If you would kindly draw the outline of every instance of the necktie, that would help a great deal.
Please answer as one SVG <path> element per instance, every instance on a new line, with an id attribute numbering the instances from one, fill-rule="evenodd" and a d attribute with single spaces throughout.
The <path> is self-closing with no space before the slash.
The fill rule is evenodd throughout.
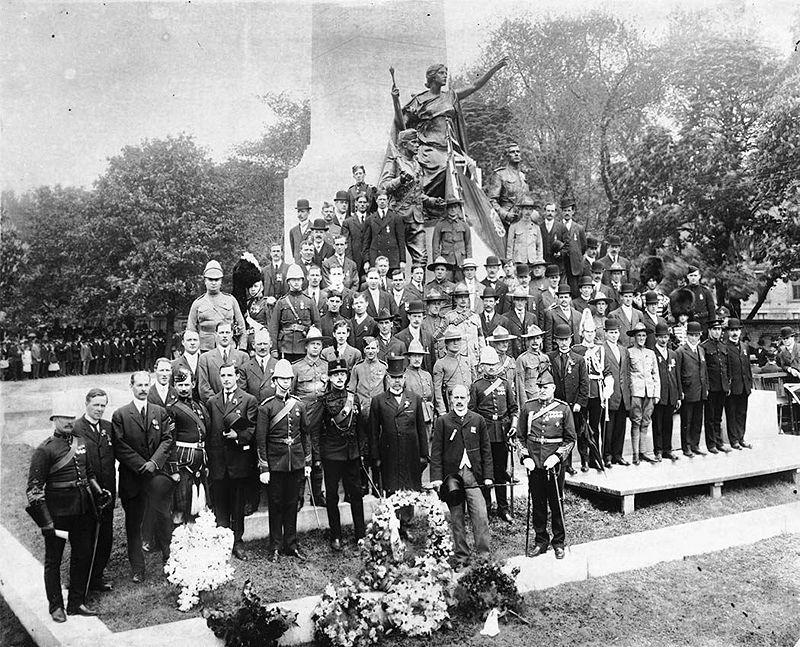
<path id="1" fill-rule="evenodd" d="M 140 413 L 142 421 L 145 422 L 146 422 L 146 406 L 142 406 L 140 409 Z"/>
<path id="2" fill-rule="evenodd" d="M 228 357 L 229 357 L 227 348 L 223 352 L 223 363 L 226 364 L 228 363 Z"/>
<path id="3" fill-rule="evenodd" d="M 562 376 L 566 373 L 567 355 L 565 354 L 560 355 L 561 365 L 560 367 Z"/>
<path id="4" fill-rule="evenodd" d="M 267 370 L 267 363 L 263 358 L 260 363 L 261 365 L 262 373 L 266 374 Z"/>

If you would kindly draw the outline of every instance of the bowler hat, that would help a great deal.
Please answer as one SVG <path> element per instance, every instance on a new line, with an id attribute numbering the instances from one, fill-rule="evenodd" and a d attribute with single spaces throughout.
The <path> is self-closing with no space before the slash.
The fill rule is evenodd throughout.
<path id="1" fill-rule="evenodd" d="M 570 325 L 561 323 L 555 326 L 554 331 L 554 337 L 557 339 L 564 339 L 572 337 L 572 330 Z"/>
<path id="2" fill-rule="evenodd" d="M 212 279 L 223 278 L 223 272 L 220 263 L 214 259 L 208 261 L 204 269 L 203 276 L 206 278 Z"/>
<path id="3" fill-rule="evenodd" d="M 528 263 L 529 268 L 532 270 L 536 267 L 547 267 L 547 263 L 544 259 L 540 258 L 538 258 L 533 261 Z"/>
<path id="4" fill-rule="evenodd" d="M 412 300 L 408 305 L 406 309 L 406 314 L 424 314 L 425 312 L 424 304 L 419 300 Z"/>
<path id="5" fill-rule="evenodd" d="M 335 196 L 334 201 L 348 201 L 349 203 L 349 196 L 348 192 L 343 190 L 340 190 L 336 192 Z"/>
<path id="6" fill-rule="evenodd" d="M 691 321 L 687 323 L 687 329 L 686 327 L 687 334 L 702 334 L 702 327 L 700 323 L 696 321 Z"/>
<path id="7" fill-rule="evenodd" d="M 487 298 L 497 298 L 497 294 L 494 288 L 489 287 L 485 287 L 481 296 L 481 298 L 485 300 Z"/>
<path id="8" fill-rule="evenodd" d="M 404 375 L 406 364 L 406 359 L 404 356 L 390 355 L 386 358 L 387 368 L 387 374 L 392 377 L 398 377 Z"/>
<path id="9" fill-rule="evenodd" d="M 600 272 L 600 273 L 604 272 L 606 268 L 605 267 L 601 262 L 596 260 L 592 262 L 591 267 L 591 272 L 595 273 Z"/>
<path id="10" fill-rule="evenodd" d="M 586 275 L 582 275 L 579 279 L 579 284 L 578 282 L 579 287 L 589 286 L 593 286 L 593 282 L 591 276 Z"/>
<path id="11" fill-rule="evenodd" d="M 560 271 L 558 266 L 554 264 L 546 266 L 545 277 L 555 277 L 560 276 Z"/>
<path id="12" fill-rule="evenodd" d="M 395 318 L 387 308 L 382 308 L 374 319 L 376 322 L 383 321 L 389 321 Z"/>
<path id="13" fill-rule="evenodd" d="M 619 291 L 620 295 L 627 294 L 632 294 L 636 292 L 634 285 L 630 283 L 623 283 Z"/>
<path id="14" fill-rule="evenodd" d="M 327 222 L 324 218 L 317 218 L 312 222 L 311 230 L 325 231 L 329 229 Z"/>
<path id="15" fill-rule="evenodd" d="M 329 361 L 328 364 L 328 375 L 331 375 L 337 372 L 344 372 L 349 373 L 347 362 L 344 358 L 337 358 Z"/>
<path id="16" fill-rule="evenodd" d="M 488 256 L 485 263 L 485 267 L 499 267 L 502 265 L 500 259 L 496 256 Z"/>
<path id="17" fill-rule="evenodd" d="M 563 283 L 558 286 L 557 293 L 557 295 L 561 295 L 565 294 L 567 295 L 571 295 L 571 289 L 569 285 L 564 283 Z"/>
<path id="18" fill-rule="evenodd" d="M 297 200 L 296 205 L 296 209 L 299 210 L 310 210 L 310 204 L 308 199 L 307 199 L 302 198 Z"/>
<path id="19" fill-rule="evenodd" d="M 780 337 L 784 339 L 791 337 L 794 337 L 795 333 L 793 327 L 785 326 L 780 329 Z"/>
<path id="20" fill-rule="evenodd" d="M 608 246 L 621 246 L 622 241 L 619 235 L 614 234 L 607 236 L 606 242 Z"/>
<path id="21" fill-rule="evenodd" d="M 516 275 L 519 277 L 528 276 L 530 273 L 530 266 L 526 263 L 516 263 Z"/>
<path id="22" fill-rule="evenodd" d="M 605 331 L 619 330 L 620 328 L 619 320 L 615 318 L 606 318 L 604 326 Z"/>
<path id="23" fill-rule="evenodd" d="M 731 330 L 736 329 L 741 329 L 742 327 L 741 321 L 737 318 L 729 318 L 727 324 L 727 328 Z"/>
<path id="24" fill-rule="evenodd" d="M 659 303 L 659 299 L 658 294 L 652 291 L 648 291 L 645 295 L 645 305 L 656 305 Z"/>
<path id="25" fill-rule="evenodd" d="M 241 409 L 233 409 L 226 414 L 225 413 L 223 420 L 224 424 L 227 429 L 239 431 L 240 430 L 245 429 L 251 425 L 247 417 L 242 415 Z"/>
<path id="26" fill-rule="evenodd" d="M 666 323 L 660 322 L 656 324 L 655 331 L 655 336 L 661 336 L 669 334 L 669 329 Z"/>
<path id="27" fill-rule="evenodd" d="M 627 331 L 627 336 L 632 337 L 641 332 L 647 333 L 647 329 L 644 323 L 640 321 L 635 324 L 631 329 Z"/>
<path id="28" fill-rule="evenodd" d="M 592 249 L 598 248 L 599 247 L 599 243 L 598 239 L 590 235 L 587 235 L 586 242 L 587 248 Z"/>
<path id="29" fill-rule="evenodd" d="M 575 207 L 576 203 L 574 199 L 570 198 L 564 198 L 563 200 L 562 198 L 560 205 L 561 209 L 565 209 L 569 207 Z"/>

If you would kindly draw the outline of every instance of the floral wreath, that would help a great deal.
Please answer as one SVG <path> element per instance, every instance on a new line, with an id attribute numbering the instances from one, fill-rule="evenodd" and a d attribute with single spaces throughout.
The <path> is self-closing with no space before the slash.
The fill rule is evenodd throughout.
<path id="1" fill-rule="evenodd" d="M 429 635 L 449 621 L 448 607 L 454 604 L 455 577 L 449 562 L 453 552 L 449 526 L 439 500 L 429 494 L 411 491 L 399 491 L 380 502 L 374 510 L 364 538 L 360 542 L 364 566 L 356 582 L 347 578 L 336 587 L 329 583 L 314 614 L 315 636 L 320 643 L 337 647 L 354 647 L 376 643 L 383 634 L 394 631 L 410 636 Z M 399 534 L 400 526 L 397 510 L 410 505 L 425 515 L 429 527 L 424 549 L 420 555 L 411 555 Z"/>

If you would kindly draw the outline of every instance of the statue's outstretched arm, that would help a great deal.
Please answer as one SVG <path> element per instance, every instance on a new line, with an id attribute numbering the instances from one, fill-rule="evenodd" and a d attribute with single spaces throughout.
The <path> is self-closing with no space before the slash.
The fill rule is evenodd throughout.
<path id="1" fill-rule="evenodd" d="M 490 80 L 495 73 L 507 65 L 508 61 L 507 57 L 503 57 L 484 74 L 476 83 L 472 85 L 457 91 L 458 100 L 462 100 L 479 90 Z"/>

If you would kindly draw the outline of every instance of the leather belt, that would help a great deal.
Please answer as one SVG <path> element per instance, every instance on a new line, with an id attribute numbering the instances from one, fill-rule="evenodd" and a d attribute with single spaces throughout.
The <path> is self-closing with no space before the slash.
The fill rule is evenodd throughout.
<path id="1" fill-rule="evenodd" d="M 191 443 L 180 441 L 176 441 L 175 444 L 176 447 L 184 448 L 199 449 L 204 449 L 204 442 Z"/>
<path id="2" fill-rule="evenodd" d="M 563 442 L 562 438 L 555 439 L 551 438 L 537 437 L 529 437 L 529 440 L 542 444 L 554 444 Z"/>
<path id="3" fill-rule="evenodd" d="M 84 480 L 72 480 L 74 481 L 51 483 L 46 483 L 46 489 L 56 490 L 67 489 L 71 489 L 81 487 L 88 487 L 88 482 Z"/>

